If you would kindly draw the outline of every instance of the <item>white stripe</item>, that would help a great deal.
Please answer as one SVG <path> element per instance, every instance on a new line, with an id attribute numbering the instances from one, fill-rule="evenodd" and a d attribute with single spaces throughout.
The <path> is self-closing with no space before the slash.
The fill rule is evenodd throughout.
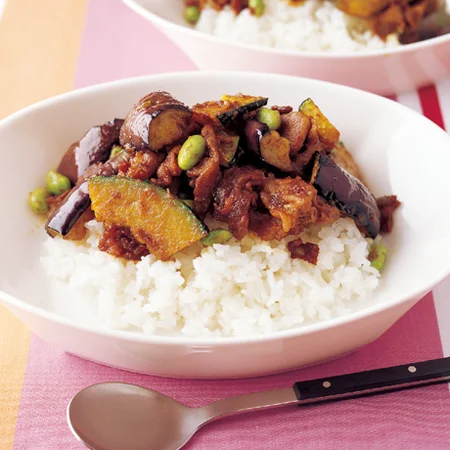
<path id="1" fill-rule="evenodd" d="M 433 289 L 434 300 L 440 333 L 444 356 L 450 356 L 450 277 Z M 445 127 L 448 132 L 450 132 L 450 79 L 439 81 L 436 85 L 438 96 Z"/>
<path id="2" fill-rule="evenodd" d="M 440 103 L 441 110 L 443 117 L 446 130 L 450 133 L 450 79 L 446 79 L 441 81 L 436 84 L 437 91 Z"/>
<path id="3" fill-rule="evenodd" d="M 441 340 L 444 356 L 450 356 L 450 277 L 433 289 L 433 294 Z"/>
<path id="4" fill-rule="evenodd" d="M 422 110 L 419 97 L 417 91 L 413 91 L 408 93 L 398 94 L 397 98 L 398 102 L 404 106 L 408 107 L 419 113 L 422 113 Z"/>
<path id="5" fill-rule="evenodd" d="M 4 9 L 5 3 L 6 5 L 6 0 L 0 0 L 0 20 Z"/>

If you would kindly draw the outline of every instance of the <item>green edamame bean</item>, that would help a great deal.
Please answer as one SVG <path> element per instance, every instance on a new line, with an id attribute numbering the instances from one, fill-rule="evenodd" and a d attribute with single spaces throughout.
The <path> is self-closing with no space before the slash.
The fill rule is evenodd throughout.
<path id="1" fill-rule="evenodd" d="M 48 210 L 48 205 L 46 201 L 46 197 L 48 196 L 48 192 L 46 188 L 37 188 L 29 193 L 28 200 L 29 205 L 33 212 L 37 214 L 45 214 Z"/>
<path id="2" fill-rule="evenodd" d="M 123 150 L 121 146 L 117 145 L 114 145 L 110 153 L 110 159 L 115 157 L 116 156 Z"/>
<path id="3" fill-rule="evenodd" d="M 271 131 L 277 130 L 281 125 L 281 116 L 279 111 L 266 108 L 261 108 L 257 113 L 257 120 L 267 125 Z"/>
<path id="4" fill-rule="evenodd" d="M 193 25 L 195 25 L 198 21 L 200 17 L 200 10 L 195 6 L 190 6 L 185 9 L 184 17 L 187 22 Z"/>
<path id="5" fill-rule="evenodd" d="M 206 149 L 206 143 L 204 139 L 201 135 L 192 135 L 185 141 L 181 148 L 177 158 L 178 166 L 183 170 L 188 170 L 195 166 L 195 165 L 199 163 L 205 153 Z"/>
<path id="6" fill-rule="evenodd" d="M 213 230 L 205 237 L 200 241 L 202 245 L 207 246 L 211 246 L 214 244 L 223 244 L 230 240 L 232 238 L 232 234 L 230 231 L 220 228 Z"/>
<path id="7" fill-rule="evenodd" d="M 385 263 L 387 252 L 387 248 L 384 246 L 380 244 L 376 244 L 372 249 L 369 255 L 369 259 L 371 262 L 371 266 L 378 270 L 379 271 L 381 271 Z"/>
<path id="8" fill-rule="evenodd" d="M 48 173 L 46 177 L 46 185 L 49 193 L 56 195 L 60 195 L 67 191 L 71 189 L 71 183 L 69 179 L 65 176 L 55 171 L 51 170 Z"/>
<path id="9" fill-rule="evenodd" d="M 263 15 L 265 9 L 265 5 L 264 0 L 249 0 L 248 6 L 253 14 L 258 17 Z"/>

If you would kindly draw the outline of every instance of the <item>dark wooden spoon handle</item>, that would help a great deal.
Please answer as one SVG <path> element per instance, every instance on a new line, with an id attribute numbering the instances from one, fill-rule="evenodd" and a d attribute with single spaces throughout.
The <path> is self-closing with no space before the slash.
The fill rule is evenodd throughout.
<path id="1" fill-rule="evenodd" d="M 294 384 L 294 390 L 300 405 L 315 403 L 341 400 L 413 388 L 421 386 L 446 382 L 450 382 L 450 357 L 439 359 L 367 371 L 300 382 Z"/>

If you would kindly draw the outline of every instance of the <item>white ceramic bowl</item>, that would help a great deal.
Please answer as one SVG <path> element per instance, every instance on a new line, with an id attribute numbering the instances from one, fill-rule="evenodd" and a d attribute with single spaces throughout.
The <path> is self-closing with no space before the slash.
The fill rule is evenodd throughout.
<path id="1" fill-rule="evenodd" d="M 409 91 L 450 76 L 450 34 L 422 42 L 391 49 L 337 54 L 296 51 L 287 51 L 231 42 L 214 36 L 199 32 L 186 24 L 183 18 L 184 4 L 183 0 L 122 0 L 132 9 L 151 22 L 179 46 L 194 62 L 201 70 L 214 70 L 249 71 L 279 73 L 313 78 L 346 85 L 384 95 Z"/>
<path id="2" fill-rule="evenodd" d="M 42 102 L 17 113 L 0 123 L 1 154 L 3 171 L 0 180 L 2 195 L 2 219 L 0 223 L 0 297 L 9 308 L 43 339 L 69 352 L 94 361 L 134 371 L 166 376 L 216 378 L 253 376 L 284 371 L 337 357 L 373 341 L 383 333 L 437 283 L 450 273 L 450 211 L 448 207 L 450 195 L 450 137 L 425 118 L 389 100 L 349 88 L 317 81 L 286 76 L 248 73 L 193 73 L 153 76 L 120 81 L 77 91 Z M 241 91 L 248 94 L 269 96 L 274 104 L 297 104 L 310 95 L 341 131 L 343 139 L 353 152 L 376 196 L 395 192 L 404 204 L 396 214 L 395 231 L 385 239 L 391 253 L 373 304 L 349 316 L 294 330 L 253 338 L 196 339 L 183 337 L 155 337 L 116 331 L 103 331 L 93 323 L 89 310 L 72 303 L 64 286 L 54 289 L 39 263 L 42 242 L 46 237 L 41 220 L 29 211 L 26 199 L 29 191 L 42 184 L 47 170 L 55 167 L 67 147 L 93 125 L 121 116 L 143 95 L 157 89 L 165 89 L 188 104 L 220 97 L 222 93 Z"/>

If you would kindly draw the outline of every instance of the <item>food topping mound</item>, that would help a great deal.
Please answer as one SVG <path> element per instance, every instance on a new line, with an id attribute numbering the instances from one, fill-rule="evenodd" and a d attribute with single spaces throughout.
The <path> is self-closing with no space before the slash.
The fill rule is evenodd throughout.
<path id="1" fill-rule="evenodd" d="M 300 234 L 309 228 L 333 224 L 342 217 L 350 217 L 364 235 L 375 239 L 380 232 L 391 232 L 393 224 L 393 213 L 400 204 L 395 195 L 376 199 L 361 180 L 361 173 L 350 152 L 340 140 L 340 133 L 312 100 L 308 98 L 295 109 L 291 106 L 266 107 L 269 98 L 242 94 L 224 95 L 222 99 L 199 103 L 190 108 L 165 91 L 147 94 L 130 111 L 124 119 L 115 119 L 92 128 L 78 141 L 69 147 L 57 169 L 47 174 L 46 187 L 30 192 L 29 203 L 34 212 L 49 215 L 45 228 L 49 234 L 71 240 L 83 240 L 84 225 L 94 214 L 97 221 L 104 224 L 103 235 L 99 242 L 99 249 L 119 258 L 138 260 L 150 253 L 164 262 L 194 244 L 206 246 L 227 243 L 230 239 L 241 240 L 251 233 L 266 241 L 280 240 L 289 237 L 288 249 L 292 258 L 318 264 L 319 246 L 315 243 L 302 241 Z M 206 224 L 218 221 L 220 226 L 210 230 Z"/>

